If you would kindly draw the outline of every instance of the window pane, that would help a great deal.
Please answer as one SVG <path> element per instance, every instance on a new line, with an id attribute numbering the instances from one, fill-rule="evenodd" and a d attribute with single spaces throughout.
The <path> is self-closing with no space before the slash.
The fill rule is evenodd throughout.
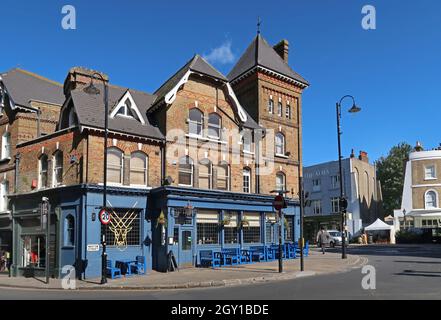
<path id="1" fill-rule="evenodd" d="M 198 244 L 219 244 L 219 215 L 217 212 L 200 210 L 197 214 L 197 240 Z"/>
<path id="2" fill-rule="evenodd" d="M 138 152 L 131 154 L 130 169 L 130 184 L 139 185 L 146 185 L 147 183 L 147 157 L 145 154 Z"/>
<path id="3" fill-rule="evenodd" d="M 122 152 L 118 150 L 114 149 L 110 149 L 108 150 L 107 161 L 108 161 L 107 168 L 107 178 L 109 182 L 114 183 L 122 183 Z"/>
<path id="4" fill-rule="evenodd" d="M 213 114 L 213 113 L 209 115 L 208 134 L 209 136 L 213 137 L 220 138 L 221 122 L 221 118 L 217 114 Z"/>
<path id="5" fill-rule="evenodd" d="M 228 178 L 229 180 L 228 173 L 228 166 L 226 165 L 221 165 L 217 167 L 217 189 L 222 190 L 228 190 Z"/>
<path id="6" fill-rule="evenodd" d="M 141 216 L 141 212 L 139 209 L 123 208 L 113 208 L 111 212 L 112 216 L 111 222 L 106 229 L 106 241 L 109 246 L 115 246 L 124 248 L 126 246 L 139 246 L 141 243 L 141 230 L 140 226 Z"/>

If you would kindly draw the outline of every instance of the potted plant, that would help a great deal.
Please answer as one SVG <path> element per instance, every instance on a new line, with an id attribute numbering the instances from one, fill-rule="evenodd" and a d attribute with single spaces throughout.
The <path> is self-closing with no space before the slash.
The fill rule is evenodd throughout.
<path id="1" fill-rule="evenodd" d="M 244 216 L 242 219 L 240 224 L 242 228 L 245 226 L 249 226 L 250 223 L 249 223 L 248 219 Z"/>

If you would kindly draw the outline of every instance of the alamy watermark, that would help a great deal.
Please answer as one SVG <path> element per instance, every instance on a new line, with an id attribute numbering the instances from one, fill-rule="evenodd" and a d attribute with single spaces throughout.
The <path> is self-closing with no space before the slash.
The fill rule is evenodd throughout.
<path id="1" fill-rule="evenodd" d="M 362 7 L 361 13 L 364 15 L 361 22 L 361 25 L 364 30 L 376 30 L 376 8 L 372 5 L 366 5 Z"/>
<path id="2" fill-rule="evenodd" d="M 375 290 L 376 288 L 376 270 L 374 266 L 370 265 L 364 265 L 362 269 L 361 273 L 366 275 L 362 278 L 361 285 L 364 290 Z"/>
<path id="3" fill-rule="evenodd" d="M 64 30 L 75 30 L 76 28 L 76 10 L 74 6 L 72 5 L 66 5 L 62 7 L 61 13 L 64 15 L 61 21 L 61 25 Z"/>
<path id="4" fill-rule="evenodd" d="M 65 275 L 63 275 L 61 285 L 63 289 L 68 290 L 75 290 L 76 288 L 76 274 L 75 267 L 71 265 L 67 265 L 63 266 L 61 273 Z"/>

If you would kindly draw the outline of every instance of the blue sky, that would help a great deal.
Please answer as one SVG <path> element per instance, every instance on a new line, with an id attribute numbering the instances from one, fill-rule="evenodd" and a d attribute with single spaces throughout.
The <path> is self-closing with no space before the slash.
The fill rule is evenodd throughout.
<path id="1" fill-rule="evenodd" d="M 372 161 L 387 153 L 390 147 L 402 141 L 413 144 L 419 139 L 427 149 L 441 144 L 440 118 L 441 50 L 441 2 L 436 0 L 407 1 L 401 0 L 352 0 L 226 1 L 110 1 L 35 1 L 3 0 L 0 27 L 2 31 L 2 47 L 0 57 L 0 70 L 4 71 L 17 66 L 62 82 L 69 68 L 78 65 L 103 71 L 109 75 L 113 83 L 152 92 L 196 53 L 211 57 L 212 63 L 226 75 L 256 34 L 256 20 L 259 15 L 262 20 L 262 35 L 273 45 L 284 37 L 290 41 L 290 65 L 312 84 L 304 93 L 303 108 L 304 164 L 308 165 L 337 159 L 335 116 L 335 102 L 345 94 L 353 94 L 364 111 L 355 115 L 343 114 L 343 153 L 348 156 L 352 148 L 367 151 Z M 61 25 L 61 8 L 67 4 L 75 5 L 77 17 L 77 30 L 62 30 Z M 377 12 L 377 29 L 368 31 L 361 27 L 362 7 L 367 4 L 374 5 Z M 351 101 L 345 101 L 343 109 L 349 109 Z"/>

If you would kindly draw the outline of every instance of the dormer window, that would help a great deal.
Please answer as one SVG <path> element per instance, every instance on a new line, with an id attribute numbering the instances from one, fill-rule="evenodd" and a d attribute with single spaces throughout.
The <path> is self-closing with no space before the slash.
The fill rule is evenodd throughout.
<path id="1" fill-rule="evenodd" d="M 110 116 L 112 119 L 116 116 L 122 117 L 130 119 L 134 119 L 142 123 L 143 124 L 145 124 L 144 120 L 140 113 L 138 108 L 132 96 L 129 91 L 127 91 L 117 105 L 113 110 Z"/>

